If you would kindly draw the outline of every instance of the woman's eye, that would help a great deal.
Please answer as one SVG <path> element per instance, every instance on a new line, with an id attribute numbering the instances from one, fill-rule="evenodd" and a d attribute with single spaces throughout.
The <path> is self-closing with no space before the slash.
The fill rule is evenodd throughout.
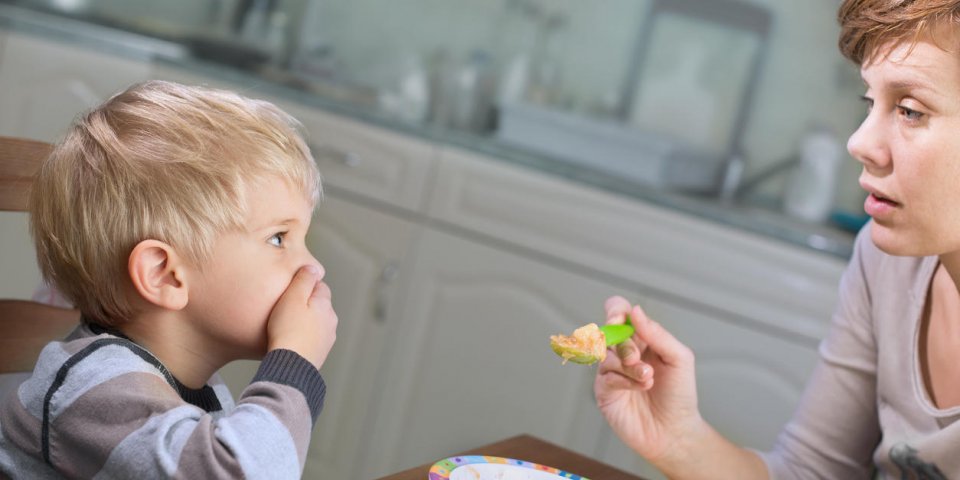
<path id="1" fill-rule="evenodd" d="M 905 118 L 910 121 L 917 121 L 921 120 L 924 114 L 915 110 L 902 106 L 898 106 L 898 109 Z"/>
<path id="2" fill-rule="evenodd" d="M 270 244 L 276 247 L 283 247 L 283 240 L 287 232 L 278 232 L 270 237 L 268 241 Z"/>

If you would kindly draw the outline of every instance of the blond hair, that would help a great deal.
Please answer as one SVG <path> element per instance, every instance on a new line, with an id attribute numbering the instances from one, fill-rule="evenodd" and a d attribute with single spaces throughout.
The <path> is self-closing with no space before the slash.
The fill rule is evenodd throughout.
<path id="1" fill-rule="evenodd" d="M 881 49 L 889 45 L 914 44 L 922 39 L 938 41 L 943 37 L 936 34 L 940 27 L 954 28 L 960 24 L 960 1 L 956 0 L 845 0 L 838 12 L 838 18 L 841 28 L 839 43 L 841 54 L 859 65 L 875 60 Z M 938 44 L 942 49 L 946 46 Z"/>
<path id="2" fill-rule="evenodd" d="M 203 265 L 218 234 L 241 229 L 247 206 L 244 192 L 265 176 L 277 176 L 300 190 L 315 206 L 321 193 L 319 173 L 296 120 L 269 102 L 249 99 L 232 92 L 151 80 L 131 87 L 76 119 L 41 168 L 34 182 L 30 201 L 31 229 L 43 277 L 58 288 L 92 322 L 107 326 L 117 325 L 134 313 L 130 297 L 132 286 L 127 269 L 128 258 L 134 246 L 147 238 L 166 242 L 195 266 Z"/>

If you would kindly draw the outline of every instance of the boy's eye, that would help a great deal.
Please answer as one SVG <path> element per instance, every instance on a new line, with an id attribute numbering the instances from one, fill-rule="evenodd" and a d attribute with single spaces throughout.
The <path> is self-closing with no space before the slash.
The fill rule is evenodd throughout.
<path id="1" fill-rule="evenodd" d="M 867 111 L 869 112 L 872 108 L 874 104 L 874 100 L 871 98 L 865 95 L 860 97 L 863 102 L 867 105 Z"/>
<path id="2" fill-rule="evenodd" d="M 283 241 L 285 236 L 287 232 L 278 232 L 270 237 L 268 241 L 270 244 L 276 247 L 283 247 Z"/>

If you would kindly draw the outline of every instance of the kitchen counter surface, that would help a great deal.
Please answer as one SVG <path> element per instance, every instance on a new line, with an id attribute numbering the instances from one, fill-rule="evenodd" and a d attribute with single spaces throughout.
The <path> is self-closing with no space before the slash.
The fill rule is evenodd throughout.
<path id="1" fill-rule="evenodd" d="M 852 251 L 854 235 L 847 231 L 823 224 L 801 222 L 773 209 L 735 203 L 724 203 L 713 197 L 679 193 L 645 186 L 602 171 L 513 147 L 486 136 L 423 123 L 405 121 L 389 116 L 377 107 L 375 92 L 349 86 L 307 80 L 282 70 L 271 68 L 244 70 L 197 58 L 189 46 L 168 38 L 160 38 L 0 3 L 0 27 L 75 43 L 82 43 L 119 55 L 149 60 L 160 64 L 181 68 L 222 81 L 256 86 L 256 91 L 302 105 L 309 105 L 439 144 L 466 149 L 503 161 L 542 171 L 597 188 L 676 211 L 836 257 L 848 258 Z"/>

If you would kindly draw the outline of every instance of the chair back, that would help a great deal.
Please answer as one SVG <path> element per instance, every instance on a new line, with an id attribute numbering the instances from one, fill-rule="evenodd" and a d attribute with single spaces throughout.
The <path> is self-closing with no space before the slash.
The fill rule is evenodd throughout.
<path id="1" fill-rule="evenodd" d="M 49 342 L 66 336 L 79 322 L 79 311 L 57 307 L 33 301 L 23 300 L 0 300 L 0 374 L 31 371 L 42 348 Z M 48 143 L 24 139 L 0 136 L 0 211 L 26 211 L 32 181 L 42 162 L 50 153 L 52 146 Z M 7 275 L 16 275 L 18 272 L 0 272 Z M 0 246 L 0 256 L 4 252 Z"/>
<path id="2" fill-rule="evenodd" d="M 0 211 L 26 211 L 28 206 L 29 193 L 33 178 L 36 174 L 43 160 L 48 156 L 52 149 L 50 144 L 38 141 L 18 138 L 0 136 Z"/>

